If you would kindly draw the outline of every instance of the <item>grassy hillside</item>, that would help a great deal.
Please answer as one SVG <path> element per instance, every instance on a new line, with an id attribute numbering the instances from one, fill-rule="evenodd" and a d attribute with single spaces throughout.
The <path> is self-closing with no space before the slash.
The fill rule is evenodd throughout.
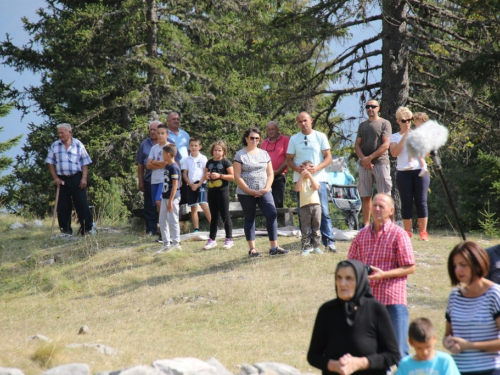
<path id="1" fill-rule="evenodd" d="M 201 241 L 183 244 L 183 250 L 152 257 L 160 245 L 128 227 L 116 228 L 85 239 L 79 237 L 76 241 L 50 240 L 50 222 L 41 228 L 7 229 L 18 218 L 0 215 L 0 365 L 22 368 L 27 375 L 38 374 L 46 368 L 69 362 L 87 362 L 93 372 L 118 369 L 135 364 L 149 363 L 156 359 L 188 356 L 204 359 L 214 356 L 233 372 L 238 372 L 237 365 L 259 361 L 277 361 L 292 365 L 304 372 L 318 372 L 307 365 L 306 356 L 312 327 L 318 307 L 324 302 L 334 297 L 333 271 L 337 262 L 346 258 L 350 242 L 337 242 L 339 254 L 299 256 L 299 238 L 280 239 L 280 244 L 293 250 L 289 256 L 271 258 L 265 253 L 261 259 L 249 259 L 245 241 L 237 238 L 235 247 L 229 250 L 215 249 L 204 252 Z M 452 233 L 432 233 L 430 242 L 413 241 L 417 264 L 416 274 L 410 277 L 408 286 L 410 317 L 427 316 L 434 321 L 441 335 L 444 328 L 444 312 L 450 288 L 445 266 L 448 252 L 460 239 Z M 120 353 L 111 357 L 89 348 L 65 348 L 72 343 L 97 343 L 113 347 Z M 42 334 L 54 340 L 51 344 L 27 339 L 34 334 Z M 471 236 L 485 247 L 493 245 L 494 241 Z M 257 242 L 260 249 L 268 249 L 268 241 L 261 237 Z M 78 335 L 79 327 L 86 324 L 91 333 Z M 46 259 L 56 259 L 55 265 L 44 265 Z"/>

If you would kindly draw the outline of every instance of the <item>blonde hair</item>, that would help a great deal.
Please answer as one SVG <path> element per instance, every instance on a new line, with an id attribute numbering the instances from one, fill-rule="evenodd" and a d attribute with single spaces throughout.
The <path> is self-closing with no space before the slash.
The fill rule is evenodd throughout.
<path id="1" fill-rule="evenodd" d="M 403 115 L 403 114 L 407 113 L 411 115 L 409 116 L 412 117 L 412 112 L 406 107 L 399 107 L 396 112 L 396 118 L 398 121 L 402 119 Z"/>
<path id="2" fill-rule="evenodd" d="M 424 112 L 418 112 L 414 114 L 413 115 L 413 119 L 419 121 L 421 121 L 423 123 L 428 121 L 429 120 L 429 116 Z"/>

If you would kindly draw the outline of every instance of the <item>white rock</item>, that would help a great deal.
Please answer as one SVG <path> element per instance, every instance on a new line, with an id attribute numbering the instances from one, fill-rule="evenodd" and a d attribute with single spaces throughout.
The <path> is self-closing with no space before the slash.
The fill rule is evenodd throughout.
<path id="1" fill-rule="evenodd" d="M 12 368 L 0 367 L 0 375 L 24 375 L 23 371 L 19 369 L 15 368 Z"/>
<path id="2" fill-rule="evenodd" d="M 165 359 L 153 361 L 152 366 L 160 371 L 168 375 L 218 375 L 217 369 L 213 366 L 201 360 L 194 358 L 188 357 L 183 358 Z"/>
<path id="3" fill-rule="evenodd" d="M 90 332 L 90 330 L 88 326 L 86 325 L 82 325 L 79 330 L 78 334 L 86 334 Z"/>
<path id="4" fill-rule="evenodd" d="M 289 365 L 275 362 L 261 362 L 253 364 L 254 368 L 255 366 L 259 371 L 259 373 L 263 373 L 274 372 L 279 375 L 301 375 L 301 372 L 297 369 Z"/>
<path id="5" fill-rule="evenodd" d="M 206 362 L 216 368 L 219 375 L 233 375 L 230 371 L 225 368 L 215 357 L 209 358 Z"/>
<path id="6" fill-rule="evenodd" d="M 237 374 L 240 375 L 255 375 L 259 374 L 259 370 L 255 367 L 249 364 L 242 364 L 241 367 L 241 371 Z"/>
<path id="7" fill-rule="evenodd" d="M 94 348 L 99 352 L 106 355 L 114 355 L 118 353 L 118 351 L 108 346 L 100 344 L 84 344 L 85 347 L 90 347 Z"/>
<path id="8" fill-rule="evenodd" d="M 36 335 L 31 336 L 30 335 L 29 340 L 39 340 L 47 342 L 51 342 L 52 340 L 49 338 L 45 336 L 40 334 L 36 334 Z"/>
<path id="9" fill-rule="evenodd" d="M 42 227 L 43 225 L 42 221 L 37 219 L 38 220 L 34 220 L 33 225 L 33 226 L 38 227 Z"/>
<path id="10" fill-rule="evenodd" d="M 55 264 L 56 263 L 55 259 L 51 259 L 53 258 L 42 261 L 41 261 L 37 263 L 43 266 L 50 266 Z"/>
<path id="11" fill-rule="evenodd" d="M 89 343 L 83 344 L 77 343 L 73 343 L 71 344 L 66 345 L 66 348 L 90 348 L 94 349 L 100 353 L 102 354 L 109 355 L 114 355 L 118 353 L 119 352 L 111 347 L 101 344 L 87 344 Z"/>
<path id="12" fill-rule="evenodd" d="M 24 225 L 18 222 L 11 224 L 9 228 L 12 230 L 23 228 L 25 227 Z"/>
<path id="13" fill-rule="evenodd" d="M 69 364 L 55 367 L 44 372 L 42 375 L 90 375 L 90 369 L 88 365 L 83 363 L 72 363 L 74 364 Z"/>
<path id="14" fill-rule="evenodd" d="M 125 370 L 119 372 L 119 375 L 162 375 L 161 371 L 157 369 L 147 365 L 138 365 L 140 366 L 135 366 L 130 368 L 124 369 Z"/>

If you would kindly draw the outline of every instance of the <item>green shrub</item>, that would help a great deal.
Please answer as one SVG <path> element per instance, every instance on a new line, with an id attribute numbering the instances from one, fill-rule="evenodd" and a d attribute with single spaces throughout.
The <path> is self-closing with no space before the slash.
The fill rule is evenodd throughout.
<path id="1" fill-rule="evenodd" d="M 496 238 L 500 237 L 499 219 L 497 218 L 495 213 L 490 211 L 490 205 L 489 200 L 484 211 L 479 213 L 483 216 L 484 220 L 479 219 L 479 223 L 481 227 L 486 235 L 491 237 Z"/>
<path id="2" fill-rule="evenodd" d="M 123 195 L 118 178 L 110 178 L 109 181 L 103 179 L 98 176 L 94 175 L 93 183 L 91 187 L 89 187 L 89 193 L 91 197 L 91 201 L 95 207 L 94 215 L 100 225 L 105 224 L 115 224 L 124 222 L 128 214 L 128 211 L 122 199 Z"/>

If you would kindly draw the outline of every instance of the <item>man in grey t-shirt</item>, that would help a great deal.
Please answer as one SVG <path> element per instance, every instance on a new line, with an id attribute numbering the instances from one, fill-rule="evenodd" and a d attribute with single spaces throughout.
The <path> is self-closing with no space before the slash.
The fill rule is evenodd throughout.
<path id="1" fill-rule="evenodd" d="M 392 128 L 390 122 L 378 116 L 380 107 L 377 100 L 369 100 L 365 107 L 369 118 L 359 125 L 357 136 L 355 143 L 355 151 L 359 159 L 359 178 L 358 187 L 360 195 L 362 199 L 362 207 L 363 225 L 367 227 L 370 223 L 373 185 L 373 178 L 377 182 L 377 193 L 391 194 L 392 182 L 390 174 L 390 165 L 388 152 L 390 137 L 392 133 Z"/>

